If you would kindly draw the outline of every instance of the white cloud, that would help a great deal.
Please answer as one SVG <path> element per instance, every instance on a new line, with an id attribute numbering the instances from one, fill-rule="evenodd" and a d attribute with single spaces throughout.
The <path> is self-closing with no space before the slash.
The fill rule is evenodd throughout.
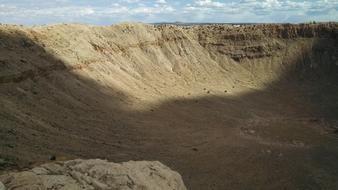
<path id="1" fill-rule="evenodd" d="M 38 9 L 25 9 L 17 7 L 4 6 L 0 6 L 0 15 L 5 16 L 12 16 L 25 18 L 26 17 L 41 17 L 54 15 L 52 16 L 57 17 L 65 17 L 69 16 L 74 17 L 78 17 L 87 16 L 95 14 L 95 10 L 93 8 L 89 7 L 79 7 L 75 6 L 67 7 L 58 7 L 54 8 Z"/>
<path id="2" fill-rule="evenodd" d="M 319 0 L 307 1 L 285 0 L 263 0 L 259 1 L 255 0 L 242 0 L 238 1 L 224 2 L 224 3 L 212 0 L 196 0 L 192 3 L 188 3 L 184 8 L 184 12 L 193 14 L 195 12 L 199 11 L 198 15 L 199 14 L 203 14 L 216 16 L 215 15 L 221 16 L 226 15 L 232 16 L 236 15 L 240 18 L 250 13 L 259 22 L 260 15 L 269 15 L 272 17 L 271 20 L 275 19 L 275 22 L 279 22 L 284 21 L 285 16 L 294 14 L 301 15 L 313 14 L 318 13 L 318 14 L 323 13 L 330 10 L 338 10 L 338 0 Z M 338 18 L 333 18 L 333 20 L 338 20 Z"/>
<path id="3" fill-rule="evenodd" d="M 338 21 L 338 0 L 259 0 L 233 0 L 229 1 L 221 0 L 193 0 L 188 3 L 183 3 L 186 1 L 170 0 L 118 0 L 114 1 L 106 0 L 93 1 L 87 0 L 57 0 L 53 1 L 37 0 L 23 0 L 19 1 L 9 0 L 0 0 L 0 22 L 29 23 L 34 23 L 65 22 L 69 21 L 101 23 L 115 22 L 128 20 L 150 22 L 156 22 L 167 21 L 172 22 L 176 21 L 191 22 L 300 22 L 310 20 L 325 20 Z"/>
<path id="4" fill-rule="evenodd" d="M 129 10 L 129 14 L 155 14 L 166 13 L 175 11 L 175 9 L 173 7 L 169 6 L 162 6 L 156 5 L 158 6 L 150 7 L 140 7 L 134 8 Z"/>
<path id="5" fill-rule="evenodd" d="M 167 3 L 166 0 L 156 0 L 155 2 L 159 4 L 166 4 Z"/>
<path id="6" fill-rule="evenodd" d="M 126 3 L 137 3 L 141 1 L 139 0 L 119 0 L 119 2 Z"/>
<path id="7" fill-rule="evenodd" d="M 198 6 L 201 7 L 221 8 L 225 6 L 225 5 L 226 4 L 222 3 L 216 1 L 208 0 L 198 0 L 194 3 Z"/>

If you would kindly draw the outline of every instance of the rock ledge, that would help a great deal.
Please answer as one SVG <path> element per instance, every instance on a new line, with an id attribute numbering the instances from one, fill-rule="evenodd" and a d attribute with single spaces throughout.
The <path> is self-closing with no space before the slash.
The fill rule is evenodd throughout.
<path id="1" fill-rule="evenodd" d="M 30 189 L 43 190 L 47 189 L 60 190 L 109 190 L 113 189 L 120 190 L 134 190 L 138 189 L 147 190 L 186 190 L 186 188 L 180 175 L 180 174 L 172 170 L 158 161 L 151 162 L 147 161 L 132 161 L 121 163 L 114 163 L 103 160 L 96 159 L 90 160 L 82 160 L 81 159 L 63 162 L 56 162 L 43 165 L 30 170 L 16 173 L 10 173 L 0 176 L 0 181 L 9 189 L 26 190 Z"/>

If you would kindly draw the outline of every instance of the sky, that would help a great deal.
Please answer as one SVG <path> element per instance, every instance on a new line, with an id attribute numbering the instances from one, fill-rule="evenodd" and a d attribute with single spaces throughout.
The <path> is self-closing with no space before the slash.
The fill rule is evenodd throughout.
<path id="1" fill-rule="evenodd" d="M 295 23 L 315 21 L 338 21 L 338 0 L 259 0 L 160 0 L 0 0 L 0 23 L 21 24 L 29 25 L 63 23 L 84 23 L 100 25 L 109 25 L 122 22 L 142 22 L 147 23 L 166 22 L 231 23 L 270 23 L 274 22 L 283 23 Z"/>

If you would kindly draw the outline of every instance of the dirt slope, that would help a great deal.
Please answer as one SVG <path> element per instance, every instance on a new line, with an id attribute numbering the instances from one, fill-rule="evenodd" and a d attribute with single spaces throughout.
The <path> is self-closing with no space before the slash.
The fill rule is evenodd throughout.
<path id="1" fill-rule="evenodd" d="M 172 26 L 157 26 L 127 23 L 108 27 L 81 25 L 62 25 L 31 27 L 0 25 L 0 152 L 2 169 L 21 169 L 45 162 L 49 155 L 56 155 L 57 159 L 90 158 L 103 158 L 116 162 L 132 160 L 158 160 L 179 172 L 189 189 L 335 189 L 338 185 L 338 141 L 337 137 L 338 103 L 338 49 L 337 45 L 338 27 L 336 23 L 293 25 L 254 25 L 237 27 L 225 25 L 184 27 Z"/>

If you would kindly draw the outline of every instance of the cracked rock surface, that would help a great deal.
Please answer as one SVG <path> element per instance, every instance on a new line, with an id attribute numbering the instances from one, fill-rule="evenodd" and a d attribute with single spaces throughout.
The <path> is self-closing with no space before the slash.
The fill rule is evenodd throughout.
<path id="1" fill-rule="evenodd" d="M 0 180 L 5 185 L 7 189 L 26 190 L 32 190 L 30 189 L 41 190 L 49 189 L 56 190 L 112 190 L 134 190 L 138 189 L 147 190 L 187 190 L 179 173 L 171 170 L 171 169 L 157 161 L 152 162 L 144 161 L 132 161 L 121 163 L 114 163 L 103 160 L 78 160 L 50 163 L 32 169 L 28 171 L 7 174 L 0 176 Z"/>

